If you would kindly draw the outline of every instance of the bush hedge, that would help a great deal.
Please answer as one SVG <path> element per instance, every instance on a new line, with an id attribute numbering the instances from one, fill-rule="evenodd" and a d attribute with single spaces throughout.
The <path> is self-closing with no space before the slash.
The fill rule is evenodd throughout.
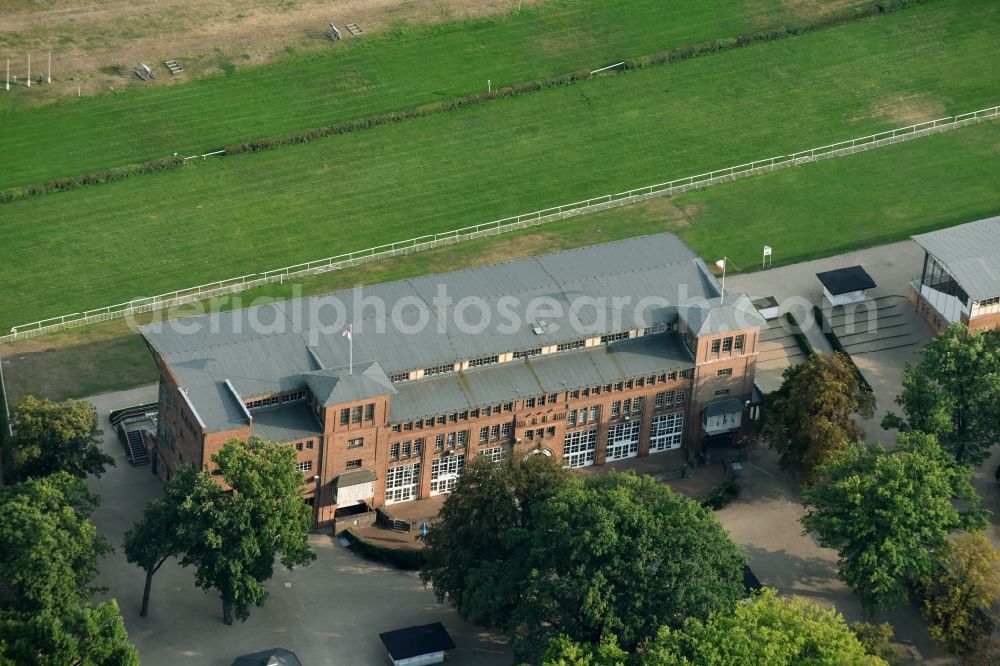
<path id="1" fill-rule="evenodd" d="M 416 549 L 402 548 L 387 548 L 370 543 L 348 528 L 341 534 L 351 542 L 353 549 L 370 559 L 391 564 L 406 570 L 418 570 L 424 565 L 425 559 L 422 551 Z"/>
<path id="2" fill-rule="evenodd" d="M 40 184 L 29 185 L 25 187 L 18 187 L 0 191 L 0 203 L 12 202 L 37 196 L 43 194 L 70 190 L 85 186 L 118 181 L 137 175 L 155 173 L 173 169 L 182 166 L 185 162 L 184 158 L 179 156 L 171 156 L 136 164 L 132 164 L 85 174 L 80 176 L 56 179 Z"/>
<path id="3" fill-rule="evenodd" d="M 719 484 L 702 495 L 698 497 L 699 503 L 704 507 L 718 510 L 722 508 L 739 495 L 739 485 L 735 475 L 731 471 Z"/>
<path id="4" fill-rule="evenodd" d="M 844 347 L 835 333 L 832 329 L 832 326 L 827 326 L 822 311 L 819 307 L 814 305 L 813 310 L 816 322 L 820 327 L 834 351 L 842 354 L 848 360 L 855 372 L 860 384 L 867 392 L 871 393 L 873 389 L 856 364 L 851 356 Z"/>
<path id="5" fill-rule="evenodd" d="M 785 318 L 793 328 L 792 332 L 799 347 L 805 356 L 810 356 L 815 352 L 811 344 L 801 330 L 797 321 L 791 313 L 785 312 Z"/>

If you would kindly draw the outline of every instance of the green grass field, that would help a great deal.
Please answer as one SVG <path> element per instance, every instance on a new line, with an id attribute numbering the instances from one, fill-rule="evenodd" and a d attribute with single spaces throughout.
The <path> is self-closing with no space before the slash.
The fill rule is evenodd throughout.
<path id="1" fill-rule="evenodd" d="M 201 162 L 177 171 L 3 205 L 5 242 L 0 246 L 0 279 L 6 292 L 0 330 L 39 319 L 448 229 L 820 144 L 911 122 L 992 105 L 1000 83 L 1000 69 L 984 54 L 994 51 L 1000 34 L 1000 5 L 982 0 L 944 0 L 892 15 L 798 37 L 518 97 L 468 109 L 264 153 Z"/>
<path id="2" fill-rule="evenodd" d="M 708 261 L 726 253 L 733 267 L 755 271 L 762 242 L 771 242 L 775 249 L 775 266 L 830 255 L 868 245 L 898 240 L 917 233 L 1000 213 L 995 185 L 1000 179 L 1000 122 L 994 121 L 861 154 L 830 160 L 599 213 L 564 220 L 498 237 L 487 238 L 303 279 L 295 283 L 254 289 L 239 295 L 244 306 L 261 297 L 283 299 L 298 294 L 307 295 L 461 268 L 662 231 L 677 232 Z M 154 383 L 158 372 L 142 340 L 118 320 L 0 347 L 12 400 L 30 393 L 55 398 L 78 397 Z"/>
<path id="3" fill-rule="evenodd" d="M 49 107 L 17 111 L 18 98 L 30 89 L 0 96 L 2 160 L 0 190 L 174 154 L 197 154 L 239 141 L 309 128 L 487 90 L 487 78 L 497 86 L 585 69 L 595 69 L 630 57 L 740 34 L 770 26 L 806 20 L 836 7 L 861 3 L 835 0 L 700 0 L 696 3 L 664 0 L 629 0 L 627 5 L 603 0 L 558 0 L 533 9 L 494 19 L 401 30 L 391 34 L 347 41 L 320 53 L 298 56 L 270 66 L 235 70 L 233 75 L 204 79 L 180 86 L 141 88 L 92 98 L 74 99 Z"/>

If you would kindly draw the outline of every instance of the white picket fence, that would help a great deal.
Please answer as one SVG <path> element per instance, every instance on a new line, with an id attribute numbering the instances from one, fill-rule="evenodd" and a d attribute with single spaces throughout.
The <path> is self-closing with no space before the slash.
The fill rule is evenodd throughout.
<path id="1" fill-rule="evenodd" d="M 55 331 L 167 308 L 297 277 L 337 270 L 392 257 L 482 237 L 501 234 L 573 216 L 629 204 L 661 196 L 666 196 L 779 169 L 885 146 L 999 117 L 1000 105 L 985 109 L 920 123 L 785 155 L 777 156 L 612 194 L 608 194 L 471 226 L 390 243 L 272 270 L 227 279 L 85 311 L 67 314 L 13 327 L 8 335 L 0 336 L 0 342 L 9 342 Z"/>

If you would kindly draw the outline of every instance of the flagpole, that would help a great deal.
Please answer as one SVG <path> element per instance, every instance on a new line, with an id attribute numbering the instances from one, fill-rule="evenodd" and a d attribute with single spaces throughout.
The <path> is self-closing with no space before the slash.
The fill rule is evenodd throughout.
<path id="1" fill-rule="evenodd" d="M 351 326 L 348 337 L 349 339 L 349 375 L 353 375 L 353 331 Z"/>
<path id="2" fill-rule="evenodd" d="M 720 305 L 724 304 L 724 293 L 725 295 L 724 287 L 726 271 L 728 266 L 728 258 L 724 256 L 723 263 L 723 271 L 721 285 Z"/>

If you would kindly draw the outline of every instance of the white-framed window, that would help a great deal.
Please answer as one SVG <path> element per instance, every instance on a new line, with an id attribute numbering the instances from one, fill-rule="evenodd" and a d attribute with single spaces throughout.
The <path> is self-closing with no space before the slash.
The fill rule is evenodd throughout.
<path id="1" fill-rule="evenodd" d="M 463 472 L 465 455 L 454 455 L 445 457 L 437 458 L 432 461 L 431 472 L 431 495 L 436 495 L 451 492 L 457 483 L 458 476 Z"/>
<path id="2" fill-rule="evenodd" d="M 597 429 L 567 433 L 564 437 L 563 461 L 564 467 L 573 468 L 590 466 L 594 464 L 596 448 Z"/>
<path id="3" fill-rule="evenodd" d="M 296 470 L 300 472 L 308 472 L 312 470 L 313 466 L 313 460 L 308 460 L 296 463 Z"/>
<path id="4" fill-rule="evenodd" d="M 501 437 L 508 440 L 511 436 L 511 422 L 507 422 L 502 424 L 502 429 Z"/>
<path id="5" fill-rule="evenodd" d="M 419 481 L 420 463 L 415 463 L 388 468 L 386 474 L 386 504 L 412 500 L 417 498 Z"/>
<path id="6" fill-rule="evenodd" d="M 509 457 L 511 449 L 510 445 L 502 445 L 500 446 L 484 449 L 479 452 L 478 456 L 489 458 L 494 464 L 498 464 L 503 460 Z"/>
<path id="7" fill-rule="evenodd" d="M 569 410 L 567 413 L 567 427 L 571 428 L 577 426 L 577 412 L 574 410 Z"/>
<path id="8" fill-rule="evenodd" d="M 684 415 L 683 411 L 677 411 L 652 418 L 651 425 L 650 452 L 660 452 L 680 448 L 682 439 Z"/>
<path id="9" fill-rule="evenodd" d="M 607 453 L 606 460 L 610 461 L 634 457 L 638 456 L 638 447 L 641 421 L 633 420 L 614 425 L 609 428 L 607 443 Z"/>

